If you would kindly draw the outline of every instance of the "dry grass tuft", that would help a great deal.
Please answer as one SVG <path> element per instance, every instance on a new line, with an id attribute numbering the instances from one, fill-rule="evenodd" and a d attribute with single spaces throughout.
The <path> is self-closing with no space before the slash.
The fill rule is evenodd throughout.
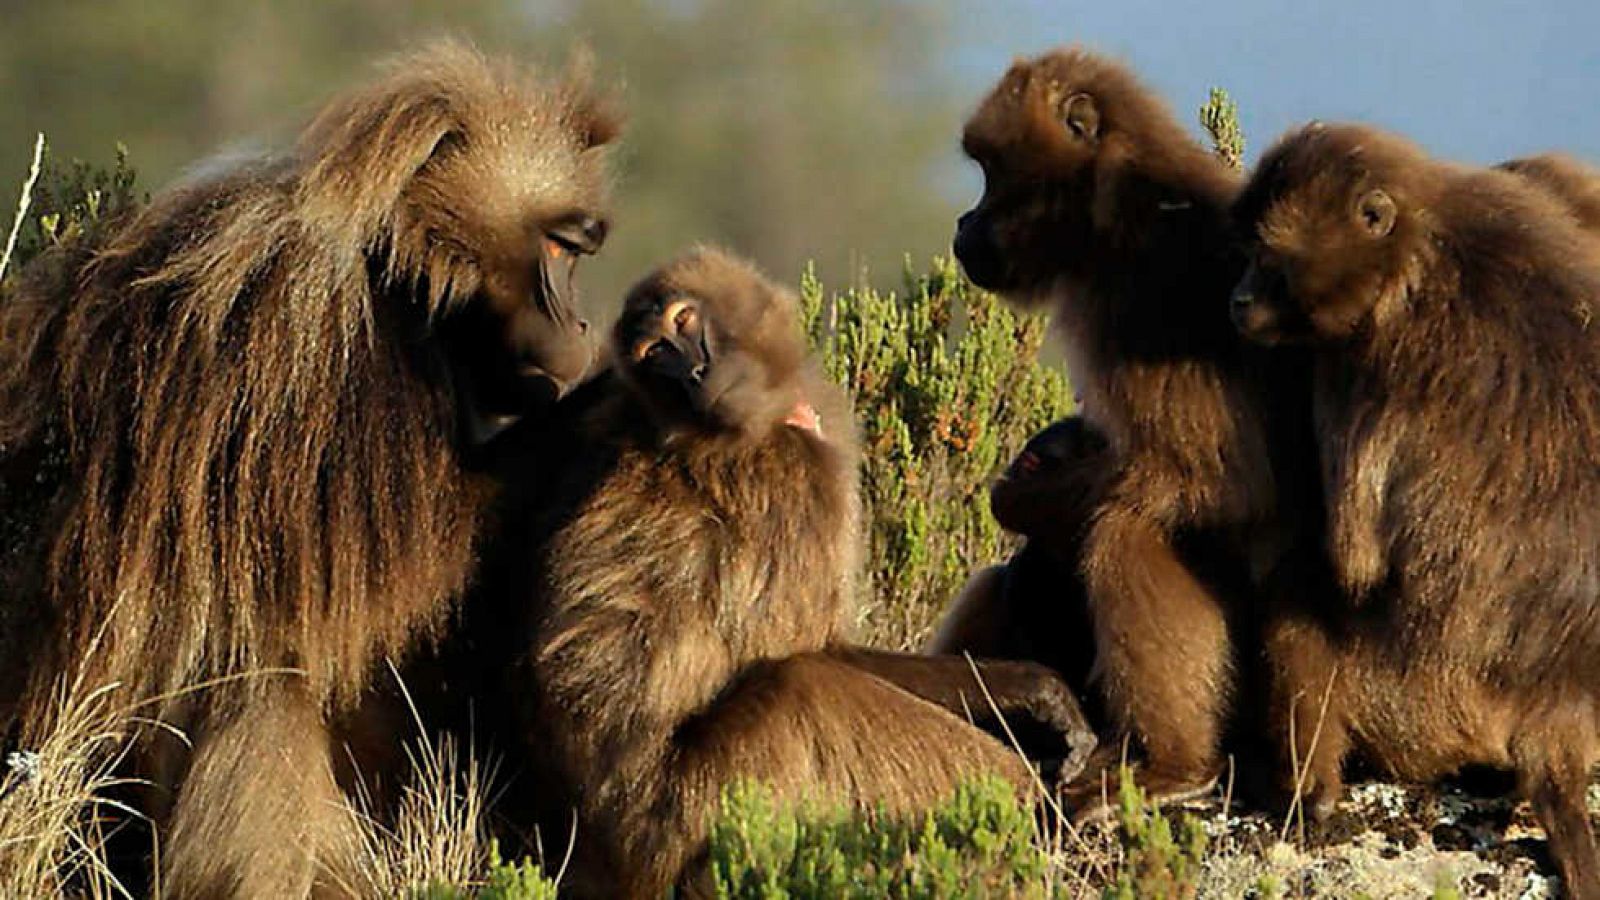
<path id="1" fill-rule="evenodd" d="M 114 774 L 141 723 L 129 707 L 115 703 L 116 684 L 85 691 L 75 684 L 63 686 L 55 718 L 39 746 L 9 753 L 5 774 L 0 780 L 0 896 L 42 898 L 64 896 L 103 898 L 131 896 L 109 871 L 104 853 L 111 822 L 139 816 L 138 812 L 109 797 L 113 789 L 129 783 Z"/>
<path id="2" fill-rule="evenodd" d="M 354 797 L 349 808 L 356 838 L 342 871 L 351 872 L 356 883 L 344 886 L 363 896 L 382 898 L 419 896 L 441 885 L 460 886 L 481 882 L 491 859 L 491 843 L 486 830 L 486 813 L 493 773 L 476 759 L 469 746 L 464 752 L 451 736 L 430 737 L 397 672 L 391 671 L 409 705 L 419 736 L 407 749 L 411 776 L 404 789 L 393 825 L 386 825 L 372 814 L 370 797 Z"/>

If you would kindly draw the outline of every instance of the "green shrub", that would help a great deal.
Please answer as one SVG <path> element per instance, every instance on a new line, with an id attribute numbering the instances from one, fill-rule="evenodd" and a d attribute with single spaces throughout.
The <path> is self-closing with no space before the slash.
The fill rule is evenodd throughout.
<path id="1" fill-rule="evenodd" d="M 1207 844 L 1206 835 L 1200 823 L 1191 816 L 1182 815 L 1176 826 L 1148 801 L 1127 767 L 1121 769 L 1117 815 L 1117 836 L 1123 855 L 1115 877 L 1102 893 L 1105 900 L 1185 900 L 1196 896 Z"/>
<path id="2" fill-rule="evenodd" d="M 1237 119 L 1237 104 L 1223 88 L 1212 87 L 1207 101 L 1199 109 L 1199 122 L 1212 140 L 1213 152 L 1233 168 L 1242 170 L 1245 147 L 1245 138 Z"/>
<path id="3" fill-rule="evenodd" d="M 440 883 L 431 884 L 416 893 L 413 900 L 557 900 L 557 882 L 545 876 L 540 866 L 526 859 L 518 862 L 508 862 L 501 859 L 497 844 L 490 843 L 488 869 L 485 881 L 480 887 L 470 888 Z"/>
<path id="4" fill-rule="evenodd" d="M 717 895 L 723 898 L 927 898 L 1043 896 L 1048 859 L 1038 845 L 1033 814 L 1019 804 L 1010 785 L 999 779 L 985 779 L 960 787 L 952 798 L 923 817 L 861 816 L 812 804 L 780 805 L 767 788 L 746 780 L 723 791 L 722 808 L 710 831 L 709 858 Z"/>
<path id="5" fill-rule="evenodd" d="M 46 147 L 37 179 L 26 194 L 27 208 L 18 228 L 15 248 L 4 274 L 13 274 L 46 249 L 66 246 L 80 239 L 98 239 L 102 226 L 141 206 L 146 199 L 136 191 L 136 172 L 128 164 L 126 148 L 119 144 L 116 148 L 114 163 L 109 167 L 95 166 L 80 160 L 62 163 L 53 160 Z"/>
<path id="6" fill-rule="evenodd" d="M 802 280 L 801 293 L 809 333 L 829 375 L 852 391 L 862 435 L 864 503 L 869 537 L 862 632 L 872 643 L 894 647 L 916 646 L 971 572 L 1004 556 L 1008 542 L 987 511 L 987 482 L 1032 433 L 1071 410 L 1071 395 L 1064 373 L 1035 361 L 1048 332 L 1043 317 L 1018 313 L 962 279 L 953 261 L 936 259 L 926 275 L 907 271 L 903 295 L 858 288 L 830 296 L 809 272 Z"/>

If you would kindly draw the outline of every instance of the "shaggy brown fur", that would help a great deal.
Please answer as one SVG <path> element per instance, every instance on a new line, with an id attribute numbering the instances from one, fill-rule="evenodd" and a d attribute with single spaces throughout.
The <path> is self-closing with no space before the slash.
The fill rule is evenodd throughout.
<path id="1" fill-rule="evenodd" d="M 954 248 L 970 278 L 1023 304 L 1052 306 L 1067 344 L 1069 368 L 1087 419 L 1106 434 L 1119 465 L 1085 536 L 1081 566 L 1095 623 L 1098 685 L 1118 730 L 1134 739 L 1146 758 L 1141 780 L 1159 797 L 1203 790 L 1219 772 L 1221 738 L 1236 680 L 1231 618 L 1249 621 L 1248 577 L 1275 570 L 1296 535 L 1278 520 L 1281 509 L 1295 508 L 1286 485 L 1314 485 L 1304 377 L 1297 359 L 1265 357 L 1242 344 L 1221 311 L 1243 265 L 1231 243 L 1226 213 L 1239 181 L 1230 169 L 1186 134 L 1163 105 L 1126 70 L 1090 53 L 1070 48 L 1014 65 L 966 125 L 963 148 L 985 171 L 984 197 L 961 219 Z M 1100 811 L 1098 775 L 1092 765 L 1076 798 L 1088 815 Z M 1197 559 L 1179 549 L 1190 536 L 1215 546 Z M 1109 743 L 1101 761 L 1114 764 L 1118 749 Z"/>
<path id="2" fill-rule="evenodd" d="M 949 608 L 926 652 L 1038 661 L 1059 673 L 1080 697 L 1088 696 L 1090 668 L 1095 657 L 1092 620 L 1077 572 L 1084 533 L 1101 498 L 1105 478 L 1116 470 L 1104 437 L 1079 416 L 1058 421 L 1032 437 L 991 488 L 989 506 L 1000 526 L 1027 539 L 1007 562 L 975 573 Z"/>
<path id="3" fill-rule="evenodd" d="M 172 801 L 162 855 L 169 896 L 301 896 L 311 885 L 321 850 L 309 824 L 335 805 L 324 719 L 359 695 L 382 656 L 400 656 L 439 625 L 468 576 L 487 486 L 466 472 L 453 435 L 475 417 L 516 415 L 580 377 L 592 356 L 569 291 L 573 253 L 593 251 L 604 234 L 602 155 L 617 126 L 582 81 L 539 81 L 448 43 L 396 62 L 383 79 L 332 101 L 284 155 L 243 163 L 168 191 L 113 234 L 82 268 L 54 266 L 0 312 L 0 428 L 7 517 L 32 523 L 31 554 L 9 560 L 3 655 L 27 652 L 35 665 L 16 709 L 25 743 L 50 726 L 52 691 L 72 676 L 91 687 L 115 681 L 129 701 L 168 696 L 214 679 L 235 679 L 223 687 L 152 705 L 145 711 L 185 730 L 195 743 L 192 758 L 170 737 L 151 738 L 143 770 Z M 296 676 L 251 674 L 286 667 Z M 43 478 L 50 489 L 19 491 Z"/>
<path id="4" fill-rule="evenodd" d="M 1399 776 L 1429 780 L 1471 763 L 1513 768 L 1551 838 L 1551 850 L 1573 895 L 1600 898 L 1600 874 L 1584 793 L 1600 743 L 1600 358 L 1600 333 L 1590 321 L 1600 294 L 1600 258 L 1585 249 L 1590 238 L 1549 194 L 1503 172 L 1443 165 L 1403 140 L 1361 126 L 1311 126 L 1289 135 L 1264 156 L 1235 213 L 1253 242 L 1253 263 L 1235 294 L 1235 318 L 1247 334 L 1267 341 L 1310 341 L 1317 349 L 1315 400 L 1326 481 L 1330 543 L 1340 582 L 1356 609 L 1333 624 L 1306 622 L 1272 646 L 1282 697 L 1300 696 L 1328 710 L 1316 737 L 1298 728 L 1301 758 L 1310 760 L 1309 794 L 1323 806 L 1342 790 L 1340 762 L 1351 743 Z"/>
<path id="5" fill-rule="evenodd" d="M 851 414 L 842 392 L 821 378 L 806 355 L 795 298 L 735 259 L 701 250 L 664 267 L 632 290 L 613 337 L 620 384 L 590 423 L 591 473 L 573 479 L 574 498 L 545 546 L 535 584 L 543 584 L 528 660 L 532 752 L 550 752 L 577 800 L 578 833 L 591 852 L 569 887 L 605 896 L 658 897 L 679 879 L 701 851 L 721 787 L 742 776 L 767 782 L 787 801 L 808 796 L 901 812 L 926 807 L 967 777 L 994 771 L 1024 786 L 1030 775 L 1012 751 L 939 705 L 984 707 L 966 662 L 862 651 L 843 643 L 853 601 L 860 543 L 856 453 Z M 1041 666 L 1003 663 L 984 671 L 1003 708 L 1016 707 L 1056 727 L 1060 751 L 1082 756 L 1093 743 L 1067 687 Z"/>
<path id="6" fill-rule="evenodd" d="M 1506 161 L 1496 167 L 1517 174 L 1544 190 L 1549 191 L 1572 213 L 1582 228 L 1593 234 L 1600 235 L 1600 169 L 1569 155 L 1558 153 L 1549 153 Z"/>

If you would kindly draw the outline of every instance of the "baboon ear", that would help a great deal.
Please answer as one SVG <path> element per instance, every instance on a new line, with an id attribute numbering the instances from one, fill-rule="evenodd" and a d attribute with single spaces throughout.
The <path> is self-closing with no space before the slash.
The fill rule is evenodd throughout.
<path id="1" fill-rule="evenodd" d="M 1061 118 L 1066 127 L 1078 138 L 1087 141 L 1093 141 L 1098 138 L 1100 123 L 1100 114 L 1093 97 L 1089 94 L 1080 92 L 1072 95 L 1063 102 L 1061 109 Z"/>
<path id="2" fill-rule="evenodd" d="M 1382 237 L 1388 235 L 1394 227 L 1397 215 L 1397 204 L 1383 189 L 1372 189 L 1363 194 L 1357 202 L 1356 213 L 1360 224 L 1372 237 Z"/>
<path id="3" fill-rule="evenodd" d="M 616 141 L 624 126 L 624 119 L 612 94 L 590 93 L 582 97 L 574 111 L 574 125 L 582 148 L 587 150 L 608 145 Z"/>

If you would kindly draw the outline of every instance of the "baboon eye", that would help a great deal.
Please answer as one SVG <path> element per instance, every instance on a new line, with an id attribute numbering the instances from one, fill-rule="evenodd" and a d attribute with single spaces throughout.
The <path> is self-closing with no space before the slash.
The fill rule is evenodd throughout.
<path id="1" fill-rule="evenodd" d="M 1365 193 L 1360 199 L 1357 205 L 1357 212 L 1362 227 L 1375 238 L 1387 235 L 1393 228 L 1397 214 L 1397 207 L 1393 199 L 1381 189 L 1374 189 Z"/>
<path id="2" fill-rule="evenodd" d="M 672 351 L 673 347 L 668 341 L 660 339 L 648 339 L 637 343 L 633 349 L 633 356 L 636 361 L 642 362 L 651 358 L 657 358 Z"/>

